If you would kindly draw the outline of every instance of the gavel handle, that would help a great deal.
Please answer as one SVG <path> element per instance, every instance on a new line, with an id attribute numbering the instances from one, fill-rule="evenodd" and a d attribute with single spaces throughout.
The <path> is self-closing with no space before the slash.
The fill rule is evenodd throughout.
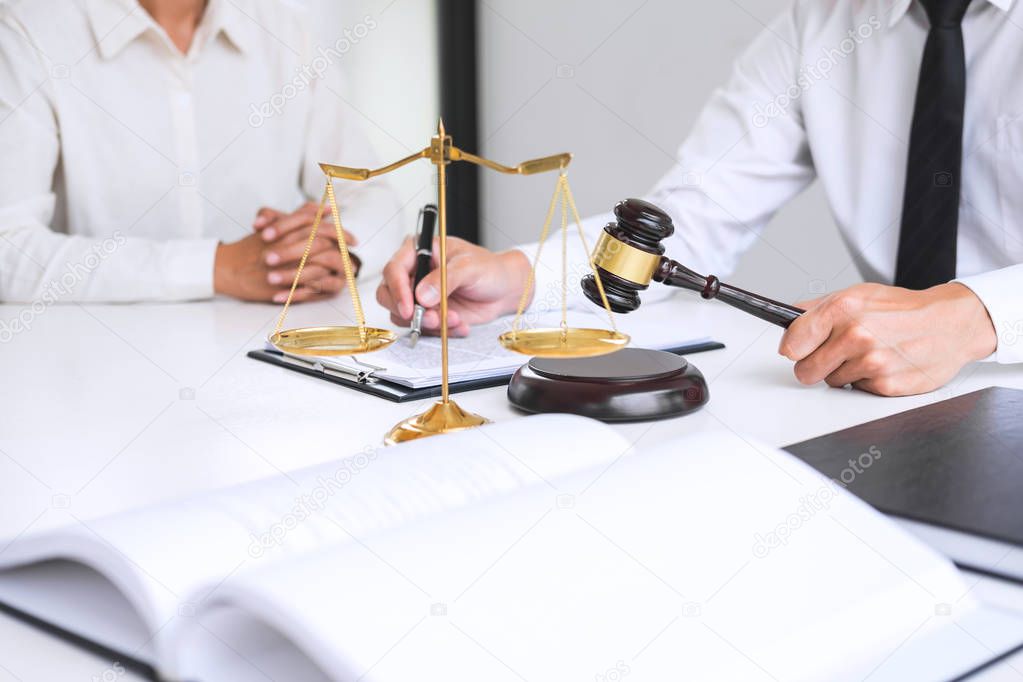
<path id="1" fill-rule="evenodd" d="M 805 311 L 803 310 L 721 282 L 715 275 L 703 276 L 670 259 L 663 258 L 660 266 L 653 276 L 654 280 L 669 285 L 696 291 L 705 299 L 717 299 L 732 306 L 773 324 L 786 328 Z"/>

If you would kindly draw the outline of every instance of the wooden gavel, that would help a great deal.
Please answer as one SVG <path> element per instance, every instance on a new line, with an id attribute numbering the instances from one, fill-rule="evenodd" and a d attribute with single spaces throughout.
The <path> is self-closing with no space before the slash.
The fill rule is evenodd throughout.
<path id="1" fill-rule="evenodd" d="M 606 225 L 594 249 L 592 260 L 599 273 L 608 303 L 614 312 L 625 313 L 636 310 L 640 305 L 639 293 L 653 281 L 698 292 L 705 299 L 717 299 L 759 318 L 785 328 L 804 312 L 800 309 L 721 282 L 715 275 L 703 276 L 664 255 L 663 240 L 673 234 L 674 227 L 670 216 L 656 206 L 640 199 L 631 198 L 620 202 L 614 207 L 615 221 Z M 594 274 L 588 274 L 581 282 L 584 293 L 594 303 L 604 306 Z"/>

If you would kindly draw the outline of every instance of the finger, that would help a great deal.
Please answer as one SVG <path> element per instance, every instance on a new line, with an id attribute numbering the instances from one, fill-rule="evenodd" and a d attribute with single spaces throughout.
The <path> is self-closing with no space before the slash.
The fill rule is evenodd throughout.
<path id="1" fill-rule="evenodd" d="M 279 237 L 275 240 L 280 243 L 289 243 L 293 241 L 300 241 L 307 240 L 309 235 L 309 229 L 296 229 L 289 233 Z M 322 239 L 329 242 L 337 251 L 337 232 L 329 225 L 321 225 L 317 235 L 316 239 Z M 354 246 L 358 244 L 357 239 L 354 234 L 346 230 L 342 230 L 347 246 Z M 311 229 L 312 222 L 308 225 Z"/>
<path id="2" fill-rule="evenodd" d="M 415 252 L 411 238 L 408 238 L 383 269 L 383 279 L 378 290 L 377 300 L 392 312 L 402 318 L 409 319 L 412 315 L 414 303 L 412 293 L 411 278 L 415 268 Z"/>
<path id="3" fill-rule="evenodd" d="M 807 311 L 794 320 L 783 335 L 779 345 L 778 353 L 796 362 L 805 358 L 822 345 L 831 335 L 834 323 L 830 308 L 826 305 L 820 305 Z"/>
<path id="4" fill-rule="evenodd" d="M 834 387 L 842 387 L 849 383 L 855 384 L 858 380 L 875 378 L 893 370 L 886 351 L 875 349 L 846 361 L 837 369 L 828 375 L 827 382 Z"/>
<path id="5" fill-rule="evenodd" d="M 391 313 L 390 318 L 391 322 L 395 325 L 401 327 L 410 327 L 411 320 L 407 318 L 403 318 L 396 314 Z"/>
<path id="6" fill-rule="evenodd" d="M 463 337 L 468 336 L 471 327 L 464 321 L 462 319 L 458 311 L 453 309 L 449 309 L 448 322 L 449 334 L 456 337 Z"/>
<path id="7" fill-rule="evenodd" d="M 303 250 L 310 237 L 309 230 L 296 230 L 279 237 L 266 247 L 269 250 L 279 250 L 287 246 L 298 244 Z M 321 229 L 314 239 L 315 245 L 315 250 L 318 251 L 328 248 L 334 251 L 338 251 L 336 237 L 332 231 Z"/>
<path id="8" fill-rule="evenodd" d="M 833 334 L 823 344 L 807 356 L 795 363 L 794 373 L 798 381 L 806 385 L 815 384 L 825 379 L 841 366 L 851 356 L 850 348 Z"/>
<path id="9" fill-rule="evenodd" d="M 457 258 L 449 258 L 447 272 L 447 290 L 449 298 L 455 296 L 459 290 L 477 283 L 482 273 L 478 264 L 478 260 L 468 256 L 464 256 Z M 434 269 L 419 284 L 416 288 L 415 293 L 416 300 L 422 305 L 431 307 L 440 303 L 440 269 Z"/>
<path id="10" fill-rule="evenodd" d="M 422 325 L 422 332 L 435 335 L 440 333 L 440 314 L 439 310 L 434 308 L 424 310 Z M 457 336 L 467 336 L 471 328 L 461 318 L 457 311 L 450 309 L 448 311 L 448 330 L 450 335 Z"/>
<path id="11" fill-rule="evenodd" d="M 253 224 L 254 229 L 259 230 L 265 227 L 278 217 L 284 215 L 284 213 L 275 209 L 268 207 L 261 207 L 257 212 Z"/>
<path id="12" fill-rule="evenodd" d="M 269 266 L 273 267 L 289 263 L 296 263 L 300 261 L 306 249 L 308 240 L 297 240 L 295 241 L 270 245 L 263 251 L 264 262 Z M 336 244 L 330 240 L 317 237 L 311 245 L 309 253 L 312 257 L 337 249 Z"/>
<path id="13" fill-rule="evenodd" d="M 863 378 L 862 373 L 853 359 L 845 362 L 824 379 L 827 385 L 834 388 L 843 388 Z"/>
<path id="14" fill-rule="evenodd" d="M 344 283 L 344 278 L 329 276 L 297 287 L 291 302 L 303 302 L 328 298 L 335 295 L 342 290 Z M 284 290 L 275 294 L 273 298 L 274 302 L 283 303 L 287 299 L 288 291 Z"/>
<path id="15" fill-rule="evenodd" d="M 300 284 L 315 281 L 327 276 L 337 276 L 336 271 L 318 264 L 308 263 L 303 269 Z M 297 273 L 297 267 L 273 269 L 267 273 L 267 282 L 272 285 L 282 286 L 291 284 L 294 280 Z"/>
<path id="16" fill-rule="evenodd" d="M 883 396 L 895 396 L 912 395 L 922 392 L 927 389 L 919 388 L 911 381 L 904 380 L 899 376 L 880 376 L 859 380 L 853 383 L 854 387 L 861 390 Z"/>
<path id="17" fill-rule="evenodd" d="M 819 297 L 817 298 L 811 299 L 793 304 L 797 307 L 805 311 L 810 310 L 818 305 L 823 302 L 826 297 Z"/>
<path id="18" fill-rule="evenodd" d="M 265 241 L 275 241 L 286 235 L 296 231 L 307 234 L 309 230 L 315 221 L 316 210 L 301 209 L 292 213 L 278 216 L 262 230 L 262 235 Z M 325 212 L 322 217 L 320 226 L 326 234 L 334 234 L 333 217 L 329 212 Z"/>
<path id="19" fill-rule="evenodd" d="M 336 273 L 344 273 L 344 263 L 342 257 L 335 244 L 332 247 L 318 252 L 310 256 L 308 261 L 332 270 Z"/>

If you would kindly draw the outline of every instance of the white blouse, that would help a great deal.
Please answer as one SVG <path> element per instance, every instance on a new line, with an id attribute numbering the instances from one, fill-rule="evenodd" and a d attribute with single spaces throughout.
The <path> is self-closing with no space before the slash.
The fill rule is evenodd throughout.
<path id="1" fill-rule="evenodd" d="M 286 212 L 322 195 L 324 178 L 317 161 L 362 167 L 375 166 L 376 157 L 352 120 L 358 114 L 344 103 L 339 74 L 344 55 L 359 37 L 359 27 L 335 44 L 313 45 L 303 11 L 281 0 L 210 0 L 188 54 L 182 54 L 136 0 L 16 0 L 0 9 L 0 246 L 0 301 L 130 301 L 199 299 L 212 296 L 214 255 L 217 243 L 235 241 L 251 233 L 256 210 L 266 205 Z M 404 235 L 397 199 L 383 181 L 358 182 L 335 181 L 343 225 L 356 235 L 364 273 L 378 272 Z"/>

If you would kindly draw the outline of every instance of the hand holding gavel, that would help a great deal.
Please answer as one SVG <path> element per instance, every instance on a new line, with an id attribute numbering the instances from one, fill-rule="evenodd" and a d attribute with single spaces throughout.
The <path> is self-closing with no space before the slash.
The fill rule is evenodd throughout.
<path id="1" fill-rule="evenodd" d="M 823 381 L 834 387 L 849 385 L 881 395 L 906 395 L 926 392 L 944 385 L 967 363 L 985 358 L 997 348 L 997 339 L 991 319 L 979 298 L 967 286 L 953 281 L 919 291 L 872 283 L 859 284 L 795 307 L 722 283 L 716 276 L 703 276 L 664 256 L 663 241 L 675 231 L 670 217 L 654 205 L 638 199 L 628 199 L 615 206 L 616 221 L 606 225 L 592 256 L 610 306 L 616 312 L 629 312 L 640 307 L 640 293 L 653 281 L 696 291 L 705 299 L 716 299 L 786 329 L 779 346 L 779 353 L 795 362 L 794 372 L 800 383 L 813 384 Z M 591 274 L 581 282 L 585 294 L 594 304 L 603 305 L 595 278 Z"/>

